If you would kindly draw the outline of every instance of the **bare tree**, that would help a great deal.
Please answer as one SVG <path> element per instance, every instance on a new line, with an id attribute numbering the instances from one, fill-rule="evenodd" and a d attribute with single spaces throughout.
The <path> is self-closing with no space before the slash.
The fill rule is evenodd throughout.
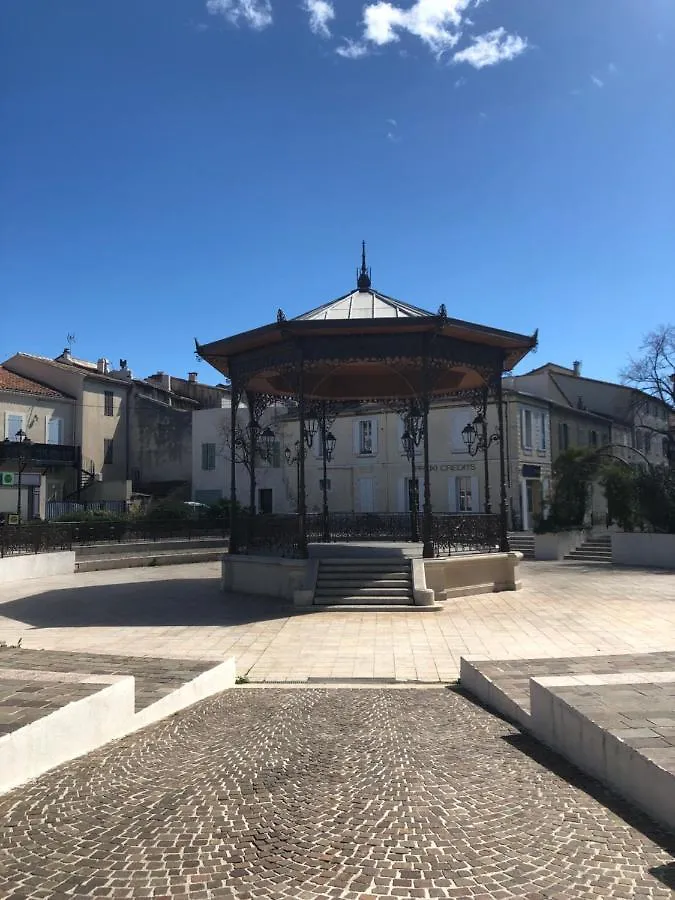
<path id="1" fill-rule="evenodd" d="M 645 394 L 662 403 L 662 408 L 666 407 L 670 418 L 662 431 L 668 443 L 668 456 L 671 461 L 675 460 L 675 431 L 672 426 L 672 418 L 675 413 L 675 325 L 661 325 L 654 331 L 647 334 L 640 345 L 641 357 L 631 358 L 629 364 L 621 373 L 624 384 L 634 387 L 641 392 L 644 407 Z"/>

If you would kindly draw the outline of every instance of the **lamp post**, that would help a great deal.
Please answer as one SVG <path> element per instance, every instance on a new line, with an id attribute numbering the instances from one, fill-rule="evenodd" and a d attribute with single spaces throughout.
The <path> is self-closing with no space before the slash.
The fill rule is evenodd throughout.
<path id="1" fill-rule="evenodd" d="M 491 444 L 499 440 L 499 434 L 495 432 L 488 436 L 486 415 L 480 412 L 474 419 L 472 423 L 468 423 L 462 430 L 462 436 L 468 452 L 471 456 L 475 456 L 480 452 L 484 453 L 485 505 L 485 510 L 487 514 L 491 513 L 491 504 L 489 482 L 488 450 Z"/>
<path id="2" fill-rule="evenodd" d="M 332 459 L 336 443 L 336 439 L 334 435 L 331 431 L 327 431 L 327 423 L 324 407 L 324 414 L 321 418 L 321 429 L 322 451 L 323 470 L 322 493 L 322 539 L 324 543 L 328 543 L 330 539 L 329 518 L 327 490 L 327 465 Z"/>
<path id="3" fill-rule="evenodd" d="M 304 452 L 304 445 L 311 449 L 318 427 L 318 419 L 312 415 L 305 417 L 302 439 L 296 440 L 294 444 L 294 450 L 288 447 L 284 448 L 284 455 L 288 465 L 297 465 L 297 483 L 298 487 L 297 492 L 297 511 L 299 516 L 301 512 L 300 469 Z"/>
<path id="4" fill-rule="evenodd" d="M 19 429 L 15 434 L 16 440 L 19 446 L 17 450 L 18 473 L 17 490 L 17 514 L 20 524 L 21 520 L 21 488 L 22 474 L 27 464 L 26 446 L 31 443 L 23 429 Z"/>
<path id="5" fill-rule="evenodd" d="M 413 400 L 403 416 L 404 426 L 404 432 L 401 439 L 404 452 L 411 465 L 411 477 L 409 495 L 409 500 L 411 524 L 411 541 L 419 542 L 418 517 L 418 492 L 416 470 L 416 449 L 420 444 L 424 435 L 423 418 L 416 404 Z"/>

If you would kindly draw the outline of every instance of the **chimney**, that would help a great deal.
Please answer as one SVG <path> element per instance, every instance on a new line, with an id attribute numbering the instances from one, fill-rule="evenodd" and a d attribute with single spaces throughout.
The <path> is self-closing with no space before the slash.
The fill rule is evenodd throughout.
<path id="1" fill-rule="evenodd" d="M 579 377 L 581 373 L 581 365 L 582 365 L 581 361 L 577 360 L 576 359 L 573 363 L 573 371 L 575 376 Z"/>
<path id="2" fill-rule="evenodd" d="M 67 347 L 63 349 L 62 358 L 67 359 L 65 360 L 70 360 L 71 356 L 71 352 L 69 347 Z"/>
<path id="3" fill-rule="evenodd" d="M 163 372 L 161 372 L 161 385 L 165 390 L 171 391 L 172 389 L 171 379 L 171 375 Z"/>
<path id="4" fill-rule="evenodd" d="M 189 372 L 188 375 L 188 381 L 191 383 L 196 383 L 197 381 L 197 372 Z"/>
<path id="5" fill-rule="evenodd" d="M 99 358 L 97 361 L 97 371 L 102 374 L 108 374 L 110 366 L 110 364 L 108 360 L 104 358 Z"/>

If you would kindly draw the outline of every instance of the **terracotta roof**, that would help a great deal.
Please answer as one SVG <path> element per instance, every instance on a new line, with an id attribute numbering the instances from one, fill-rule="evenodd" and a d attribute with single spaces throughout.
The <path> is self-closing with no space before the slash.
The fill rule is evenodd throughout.
<path id="1" fill-rule="evenodd" d="M 11 391 L 48 397 L 57 398 L 61 398 L 65 396 L 57 391 L 38 382 L 13 373 L 0 364 L 0 391 Z"/>

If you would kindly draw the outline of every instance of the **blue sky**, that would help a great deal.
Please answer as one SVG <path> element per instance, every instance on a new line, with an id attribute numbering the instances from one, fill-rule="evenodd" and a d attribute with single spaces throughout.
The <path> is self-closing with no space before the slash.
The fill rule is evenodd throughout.
<path id="1" fill-rule="evenodd" d="M 193 336 L 204 342 L 272 321 L 279 306 L 293 316 L 352 289 L 362 238 L 366 238 L 375 288 L 434 311 L 444 302 L 451 316 L 526 333 L 540 328 L 540 349 L 527 363 L 584 361 L 584 374 L 613 379 L 646 330 L 675 319 L 675 8 L 674 0 L 400 0 L 393 2 L 297 0 L 3 0 L 0 4 L 0 359 L 20 350 L 56 356 L 74 332 L 74 353 L 89 359 L 126 357 L 135 373 L 199 371 L 200 380 L 215 380 L 213 370 L 193 358 Z"/>

